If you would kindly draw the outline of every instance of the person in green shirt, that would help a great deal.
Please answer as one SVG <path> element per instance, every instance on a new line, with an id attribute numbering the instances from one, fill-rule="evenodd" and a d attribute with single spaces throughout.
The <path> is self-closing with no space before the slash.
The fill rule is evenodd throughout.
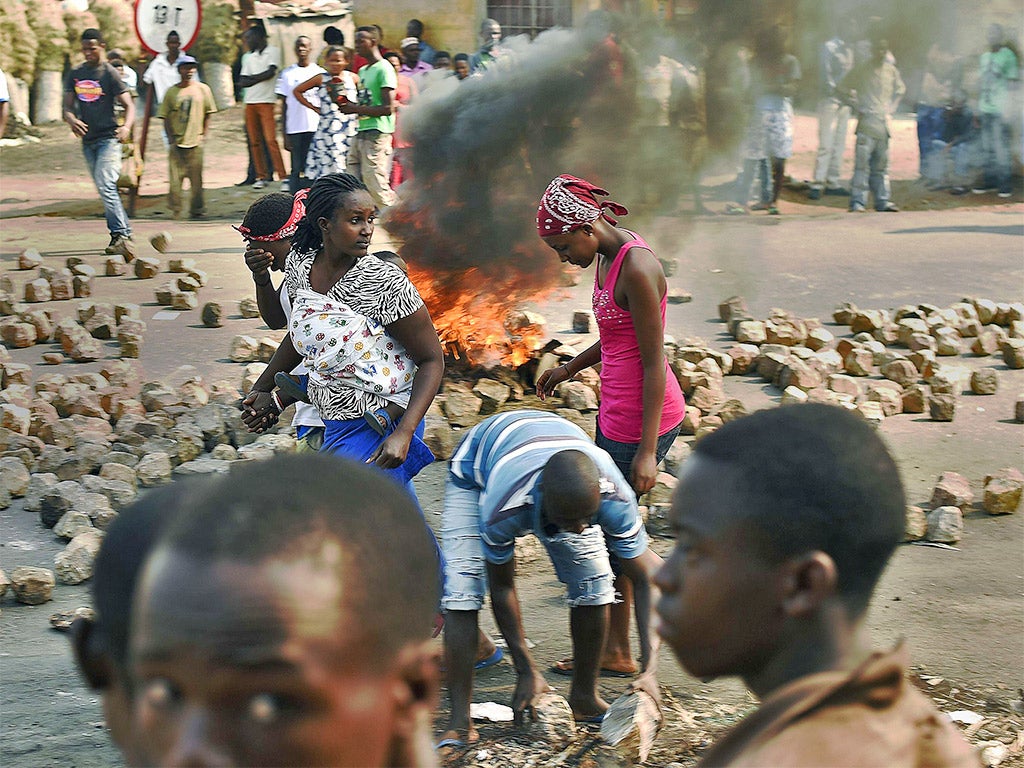
<path id="1" fill-rule="evenodd" d="M 156 115 L 164 121 L 164 129 L 168 142 L 169 184 L 169 204 L 173 217 L 178 218 L 181 214 L 183 180 L 189 179 L 191 196 L 190 215 L 191 219 L 201 219 L 204 214 L 203 183 L 202 177 L 203 161 L 203 143 L 207 132 L 210 115 L 217 110 L 211 89 L 196 78 L 198 64 L 195 58 L 184 54 L 178 58 L 179 82 L 168 89 Z"/>
<path id="2" fill-rule="evenodd" d="M 981 147 L 984 171 L 982 183 L 972 190 L 976 195 L 997 191 L 1000 198 L 1011 198 L 1011 155 L 1010 146 L 1011 128 L 1007 113 L 1009 81 L 1019 79 L 1019 63 L 1013 50 L 1005 44 L 1006 37 L 1000 24 L 991 24 L 987 36 L 990 49 L 980 56 L 980 87 L 978 108 L 981 128 Z"/>
<path id="3" fill-rule="evenodd" d="M 358 72 L 360 83 L 358 103 L 349 102 L 338 106 L 342 113 L 359 115 L 359 122 L 356 136 L 350 145 L 347 158 L 347 171 L 361 180 L 367 187 L 377 207 L 383 210 L 395 204 L 398 198 L 390 186 L 389 179 L 395 124 L 395 104 L 393 97 L 397 84 L 397 75 L 392 65 L 384 59 L 379 47 L 378 32 L 374 26 L 360 26 L 355 33 L 355 53 L 369 61 Z"/>

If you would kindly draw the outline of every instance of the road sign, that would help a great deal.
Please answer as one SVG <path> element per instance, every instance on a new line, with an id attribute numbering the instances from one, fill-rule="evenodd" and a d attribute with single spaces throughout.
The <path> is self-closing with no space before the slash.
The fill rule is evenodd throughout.
<path id="1" fill-rule="evenodd" d="M 177 31 L 182 43 L 182 51 L 190 48 L 199 32 L 201 21 L 201 8 L 199 0 L 135 0 L 135 10 L 134 19 L 137 36 L 144 47 L 154 55 L 166 51 L 166 36 L 172 31 Z"/>

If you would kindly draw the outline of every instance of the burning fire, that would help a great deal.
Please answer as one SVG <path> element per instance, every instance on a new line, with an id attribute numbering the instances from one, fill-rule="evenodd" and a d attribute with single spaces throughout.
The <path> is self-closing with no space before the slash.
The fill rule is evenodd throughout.
<path id="1" fill-rule="evenodd" d="M 458 273 L 433 271 L 411 263 L 409 275 L 427 305 L 446 355 L 458 359 L 464 359 L 471 364 L 492 367 L 499 364 L 514 368 L 524 364 L 545 341 L 544 328 L 535 322 L 535 316 L 521 310 L 521 289 L 514 277 L 502 279 L 484 274 L 480 268 L 472 267 Z M 547 291 L 532 293 L 531 299 L 541 298 Z"/>

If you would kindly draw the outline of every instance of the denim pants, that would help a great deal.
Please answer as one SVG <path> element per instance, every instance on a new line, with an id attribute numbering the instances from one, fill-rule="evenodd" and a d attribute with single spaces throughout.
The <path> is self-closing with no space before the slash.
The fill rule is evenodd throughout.
<path id="1" fill-rule="evenodd" d="M 755 174 L 759 174 L 760 186 L 759 203 L 769 203 L 772 199 L 772 176 L 768 157 L 759 159 L 744 159 L 742 169 L 736 180 L 734 190 L 734 200 L 738 205 L 746 206 L 750 199 L 751 185 L 754 179 Z"/>
<path id="2" fill-rule="evenodd" d="M 817 152 L 812 188 L 820 189 L 824 186 L 835 188 L 840 186 L 841 165 L 845 149 L 848 124 L 851 113 L 850 107 L 833 98 L 824 98 L 819 101 L 817 112 L 819 145 Z"/>
<path id="3" fill-rule="evenodd" d="M 852 184 L 851 205 L 859 204 L 866 207 L 869 188 L 873 197 L 876 210 L 883 210 L 889 201 L 891 193 L 888 169 L 889 159 L 888 155 L 889 137 L 873 137 L 858 132 L 855 150 L 855 165 Z"/>
<path id="4" fill-rule="evenodd" d="M 919 176 L 926 176 L 927 168 L 927 159 L 933 148 L 932 144 L 933 140 L 938 139 L 944 123 L 944 107 L 918 104 L 916 108 L 916 123 L 919 148 Z"/>
<path id="5" fill-rule="evenodd" d="M 480 517 L 480 490 L 459 487 L 449 473 L 442 516 L 442 544 L 445 568 L 443 610 L 479 611 L 482 607 L 487 587 L 483 524 Z M 614 578 L 602 529 L 597 525 L 591 525 L 580 533 L 559 532 L 550 537 L 535 533 L 547 551 L 560 582 L 566 586 L 569 606 L 608 605 L 615 601 Z"/>
<path id="6" fill-rule="evenodd" d="M 122 157 L 121 143 L 112 137 L 92 142 L 83 142 L 82 149 L 89 170 L 102 202 L 108 229 L 111 235 L 131 236 L 131 231 L 129 220 L 117 189 L 117 183 L 120 176 Z"/>
<path id="7" fill-rule="evenodd" d="M 981 132 L 980 140 L 984 174 L 983 186 L 987 188 L 998 187 L 999 192 L 1011 192 L 1011 160 L 1010 145 L 1011 129 L 1008 121 L 999 114 L 982 112 L 980 116 Z"/>

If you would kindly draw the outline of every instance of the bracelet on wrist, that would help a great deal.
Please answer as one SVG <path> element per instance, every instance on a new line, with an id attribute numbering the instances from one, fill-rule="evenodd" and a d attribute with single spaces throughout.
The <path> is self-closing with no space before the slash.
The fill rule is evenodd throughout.
<path id="1" fill-rule="evenodd" d="M 283 412 L 284 407 L 280 399 L 279 392 L 275 391 L 271 393 L 272 401 L 277 410 L 279 414 Z"/>

